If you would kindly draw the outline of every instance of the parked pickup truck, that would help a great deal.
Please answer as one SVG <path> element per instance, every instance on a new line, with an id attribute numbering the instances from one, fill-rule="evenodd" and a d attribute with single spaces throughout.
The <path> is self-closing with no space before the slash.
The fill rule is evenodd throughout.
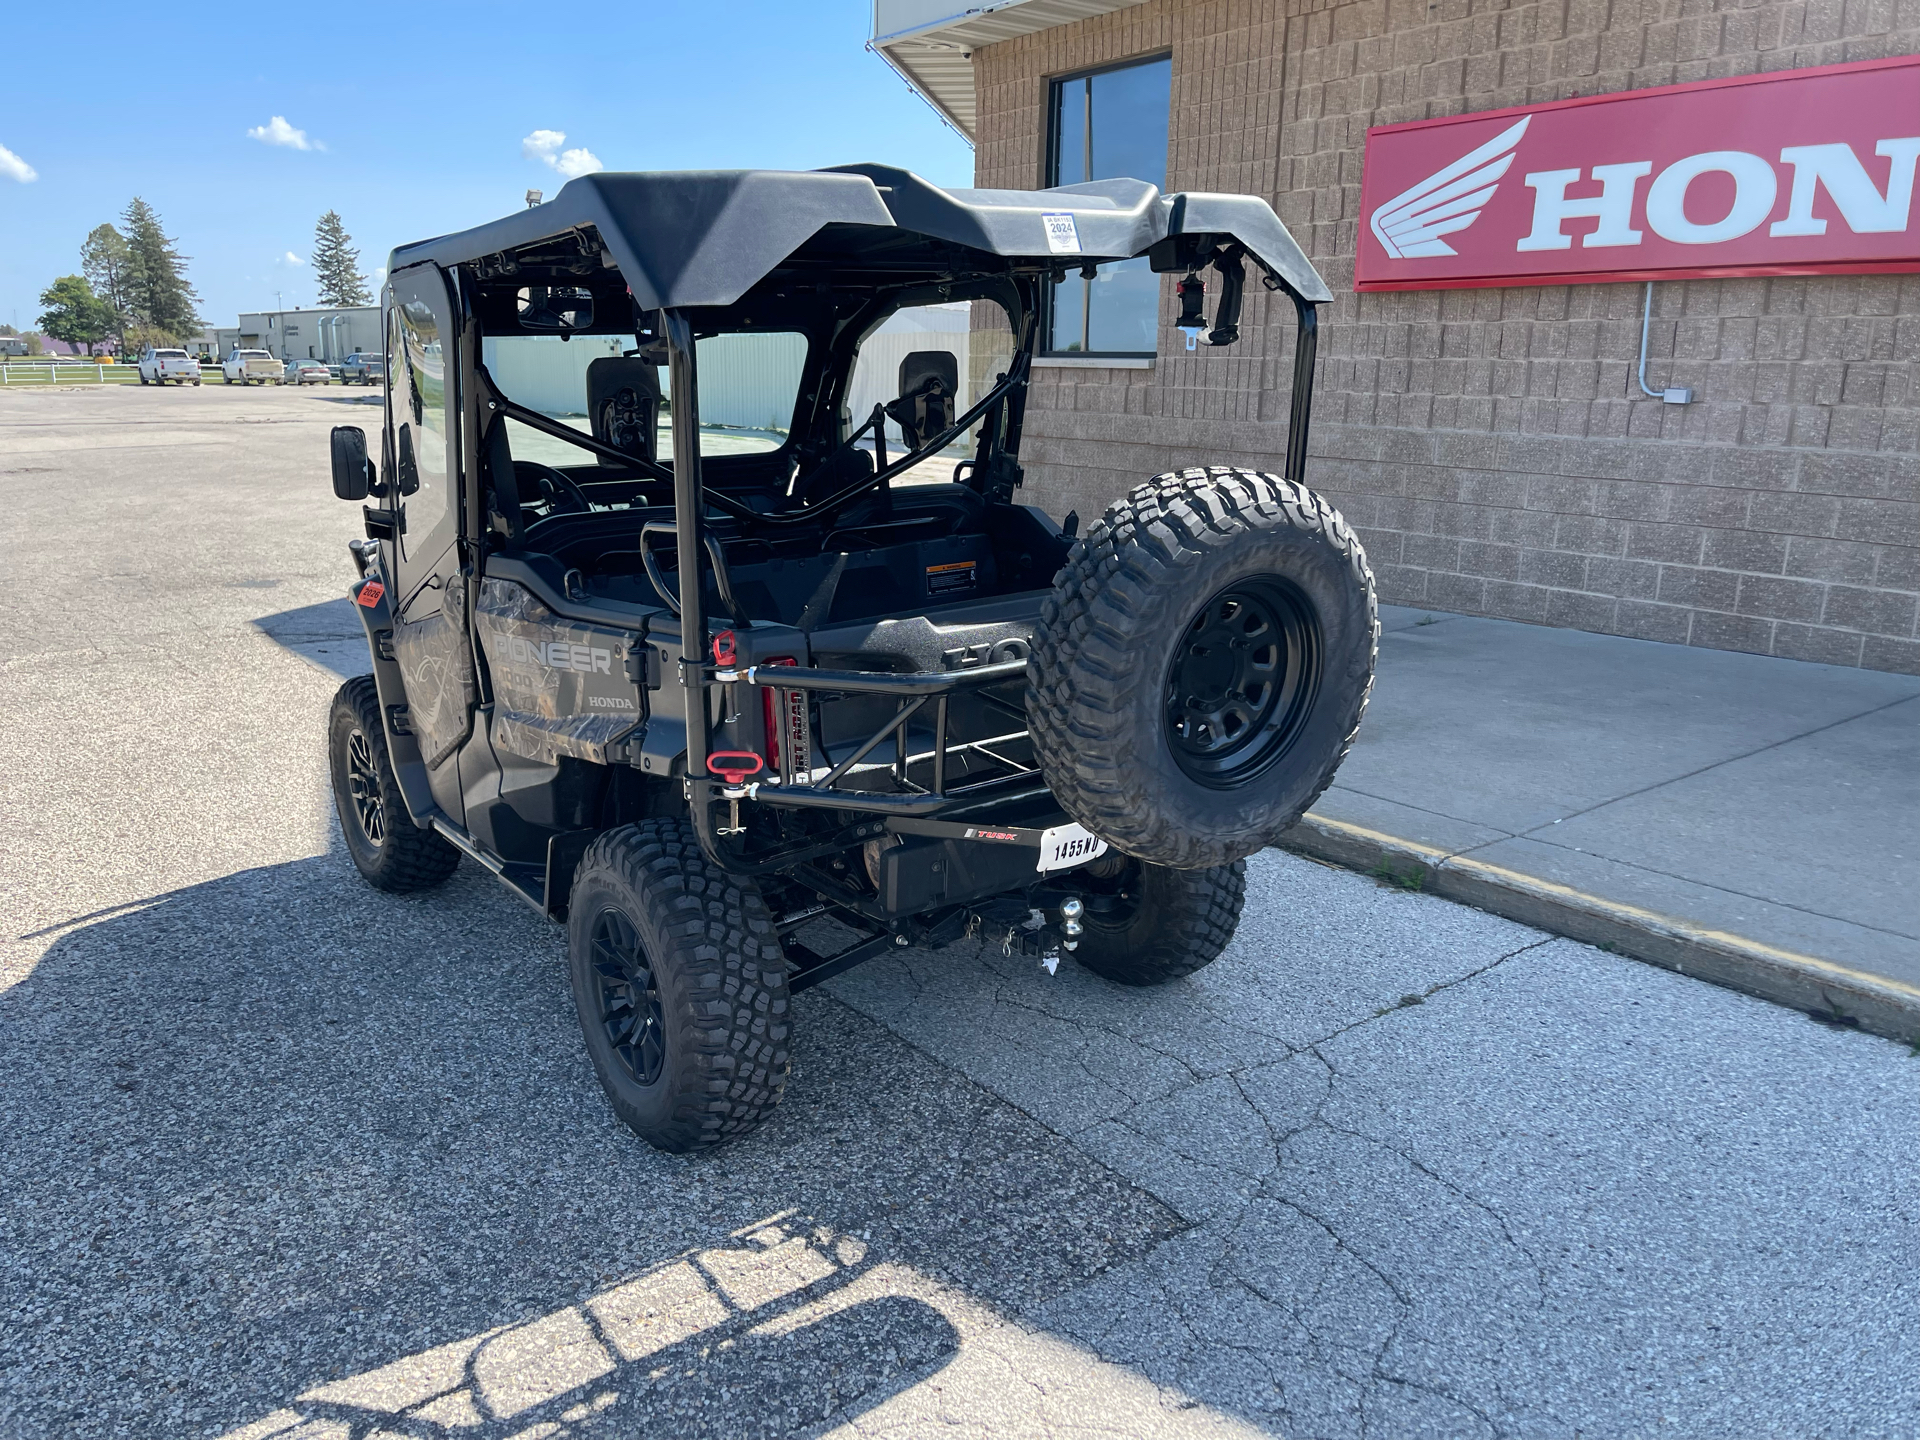
<path id="1" fill-rule="evenodd" d="M 356 352 L 347 356 L 340 366 L 342 384 L 360 384 L 373 385 L 379 383 L 384 377 L 385 356 L 378 352 Z"/>
<path id="2" fill-rule="evenodd" d="M 183 349 L 167 348 L 157 349 L 150 346 L 144 349 L 137 362 L 140 384 L 190 383 L 196 386 L 201 385 L 201 370 L 198 362 Z"/>
<path id="3" fill-rule="evenodd" d="M 284 372 L 282 362 L 275 358 L 267 350 L 235 348 L 221 365 L 226 384 L 280 383 Z"/>

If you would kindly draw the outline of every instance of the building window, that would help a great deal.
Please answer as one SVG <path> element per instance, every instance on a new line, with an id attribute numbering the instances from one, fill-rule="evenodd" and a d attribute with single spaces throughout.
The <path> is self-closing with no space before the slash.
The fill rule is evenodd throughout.
<path id="1" fill-rule="evenodd" d="M 1109 178 L 1134 178 L 1165 188 L 1170 104 L 1171 59 L 1163 57 L 1057 79 L 1051 83 L 1046 185 L 1070 185 Z M 1103 265 L 1092 280 L 1073 274 L 1052 289 L 1047 318 L 1047 353 L 1101 356 L 1152 356 L 1157 346 L 1159 284 L 1145 257 Z"/>

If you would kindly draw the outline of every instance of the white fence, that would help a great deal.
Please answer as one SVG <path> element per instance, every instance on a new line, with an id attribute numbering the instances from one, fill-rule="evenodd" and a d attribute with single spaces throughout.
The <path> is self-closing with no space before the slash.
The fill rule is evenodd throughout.
<path id="1" fill-rule="evenodd" d="M 23 361 L 0 362 L 0 385 L 19 384 L 72 383 L 125 383 L 138 380 L 137 366 L 109 363 L 63 363 Z"/>

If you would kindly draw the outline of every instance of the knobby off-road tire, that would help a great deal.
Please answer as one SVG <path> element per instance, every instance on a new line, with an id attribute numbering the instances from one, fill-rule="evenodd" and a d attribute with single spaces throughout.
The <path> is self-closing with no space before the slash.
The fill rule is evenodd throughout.
<path id="1" fill-rule="evenodd" d="M 1219 866 L 1252 854 L 1277 839 L 1329 784 L 1352 742 L 1370 692 L 1379 635 L 1374 584 L 1362 547 L 1340 514 L 1318 494 L 1274 475 L 1217 467 L 1165 473 L 1116 502 L 1072 549 L 1043 606 L 1027 670 L 1027 713 L 1040 767 L 1067 814 L 1118 849 L 1141 860 L 1182 869 Z"/>
<path id="2" fill-rule="evenodd" d="M 571 983 L 587 1048 L 616 1115 L 650 1145 L 676 1153 L 705 1148 L 742 1135 L 757 1126 L 780 1102 L 789 1073 L 790 1023 L 786 960 L 771 916 L 753 883 L 730 876 L 710 863 L 684 819 L 652 819 L 604 833 L 588 848 L 576 872 L 568 918 Z"/>
<path id="3" fill-rule="evenodd" d="M 1245 896 L 1245 861 L 1210 868 L 1180 870 L 1110 854 L 1077 872 L 1084 892 L 1083 932 L 1071 958 L 1087 969 L 1117 983 L 1134 986 L 1155 985 L 1191 974 L 1218 959 L 1236 931 Z"/>
<path id="4" fill-rule="evenodd" d="M 334 697 L 329 726 L 330 767 L 338 817 L 349 854 L 363 877 L 377 888 L 397 894 L 441 885 L 456 869 L 462 854 L 436 833 L 418 828 L 409 814 L 391 763 L 378 694 L 371 675 L 348 680 Z"/>

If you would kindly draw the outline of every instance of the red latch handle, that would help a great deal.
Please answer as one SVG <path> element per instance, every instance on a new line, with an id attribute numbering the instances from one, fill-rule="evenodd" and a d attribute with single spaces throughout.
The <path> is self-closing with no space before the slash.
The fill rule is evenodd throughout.
<path id="1" fill-rule="evenodd" d="M 720 751 L 709 755 L 708 770 L 721 777 L 729 786 L 740 786 L 748 777 L 760 772 L 766 766 L 763 758 L 754 752 L 738 751 Z"/>
<path id="2" fill-rule="evenodd" d="M 716 664 L 722 668 L 730 669 L 735 667 L 737 662 L 736 637 L 731 628 L 718 633 L 712 640 L 712 652 Z"/>

